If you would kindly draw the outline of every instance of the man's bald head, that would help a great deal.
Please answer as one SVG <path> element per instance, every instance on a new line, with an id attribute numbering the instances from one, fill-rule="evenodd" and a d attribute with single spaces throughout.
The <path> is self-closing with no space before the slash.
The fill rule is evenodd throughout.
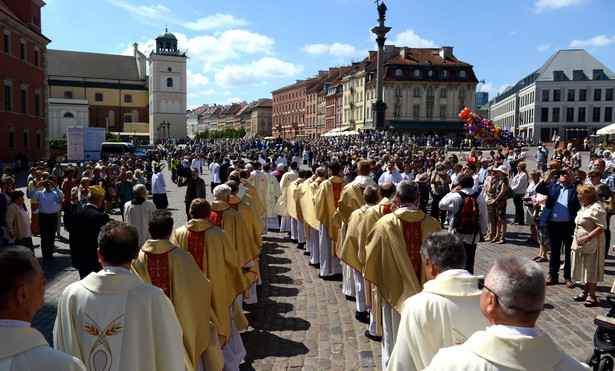
<path id="1" fill-rule="evenodd" d="M 384 197 L 389 198 L 395 193 L 395 184 L 389 181 L 387 181 L 380 185 L 380 194 L 384 199 Z"/>

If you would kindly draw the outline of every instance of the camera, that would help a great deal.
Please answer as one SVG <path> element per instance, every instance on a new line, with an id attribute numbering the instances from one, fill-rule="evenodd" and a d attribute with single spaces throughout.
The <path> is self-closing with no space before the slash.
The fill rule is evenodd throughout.
<path id="1" fill-rule="evenodd" d="M 40 183 L 42 184 L 40 185 L 47 186 L 51 184 L 49 181 L 44 181 Z"/>
<path id="2" fill-rule="evenodd" d="M 554 170 L 554 175 L 558 176 L 563 175 L 567 174 L 566 173 L 566 171 L 564 170 L 556 170 L 555 172 Z"/>

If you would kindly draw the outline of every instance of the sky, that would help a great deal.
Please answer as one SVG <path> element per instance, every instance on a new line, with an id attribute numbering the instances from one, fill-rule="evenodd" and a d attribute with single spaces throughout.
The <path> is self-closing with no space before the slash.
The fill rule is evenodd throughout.
<path id="1" fill-rule="evenodd" d="M 132 55 L 134 42 L 146 54 L 153 49 L 155 37 L 167 28 L 178 38 L 179 48 L 187 53 L 187 88 L 189 109 L 205 104 L 225 104 L 271 97 L 272 91 L 317 74 L 318 70 L 347 65 L 365 58 L 369 50 L 377 50 L 375 37 L 370 31 L 377 23 L 378 14 L 374 0 L 231 0 L 214 2 L 205 0 L 47 0 L 42 12 L 42 32 L 52 41 L 47 48 L 99 53 Z M 489 92 L 489 99 L 539 68 L 552 54 L 563 49 L 585 49 L 610 69 L 615 71 L 615 29 L 612 25 L 615 4 L 614 0 L 432 0 L 426 1 L 404 0 L 385 0 L 388 10 L 385 25 L 392 28 L 388 34 L 386 44 L 413 47 L 431 47 L 452 46 L 455 57 L 474 66 L 477 79 L 486 81 L 477 85 L 477 90 Z"/>

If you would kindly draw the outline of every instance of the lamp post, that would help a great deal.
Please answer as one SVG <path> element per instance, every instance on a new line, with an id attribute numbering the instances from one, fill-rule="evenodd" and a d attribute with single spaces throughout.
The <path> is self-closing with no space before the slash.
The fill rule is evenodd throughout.
<path id="1" fill-rule="evenodd" d="M 170 132 L 170 126 L 171 126 L 170 122 L 166 122 L 167 132 L 169 138 L 171 137 Z"/>
<path id="2" fill-rule="evenodd" d="M 385 129 L 385 117 L 387 106 L 383 99 L 383 79 L 384 49 L 385 37 L 391 28 L 384 25 L 387 8 L 384 2 L 379 4 L 379 0 L 376 0 L 379 17 L 378 21 L 379 25 L 370 30 L 377 36 L 376 40 L 378 45 L 377 62 L 377 100 L 372 106 L 374 121 L 374 125 L 375 129 Z"/>
<path id="3" fill-rule="evenodd" d="M 163 122 L 159 124 L 158 129 L 161 134 L 161 136 L 163 139 L 165 134 L 164 131 L 164 120 Z"/>

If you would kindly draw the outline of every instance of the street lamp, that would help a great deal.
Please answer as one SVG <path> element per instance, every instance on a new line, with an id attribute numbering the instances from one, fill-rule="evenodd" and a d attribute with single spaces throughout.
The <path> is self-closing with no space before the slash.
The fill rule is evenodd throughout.
<path id="1" fill-rule="evenodd" d="M 379 20 L 378 18 L 379 25 L 371 30 L 377 37 L 378 50 L 377 57 L 377 101 L 372 105 L 374 125 L 375 129 L 381 129 L 385 128 L 385 117 L 387 106 L 383 99 L 383 90 L 384 50 L 385 37 L 391 28 L 384 25 L 387 7 L 384 3 L 380 4 L 378 0 L 376 0 L 379 16 Z"/>
<path id="2" fill-rule="evenodd" d="M 170 122 L 166 122 L 167 132 L 169 138 L 171 137 L 170 134 L 170 126 L 171 126 Z"/>
<path id="3" fill-rule="evenodd" d="M 158 129 L 160 133 L 161 131 L 161 135 L 164 139 L 164 120 L 163 122 L 159 124 Z"/>

